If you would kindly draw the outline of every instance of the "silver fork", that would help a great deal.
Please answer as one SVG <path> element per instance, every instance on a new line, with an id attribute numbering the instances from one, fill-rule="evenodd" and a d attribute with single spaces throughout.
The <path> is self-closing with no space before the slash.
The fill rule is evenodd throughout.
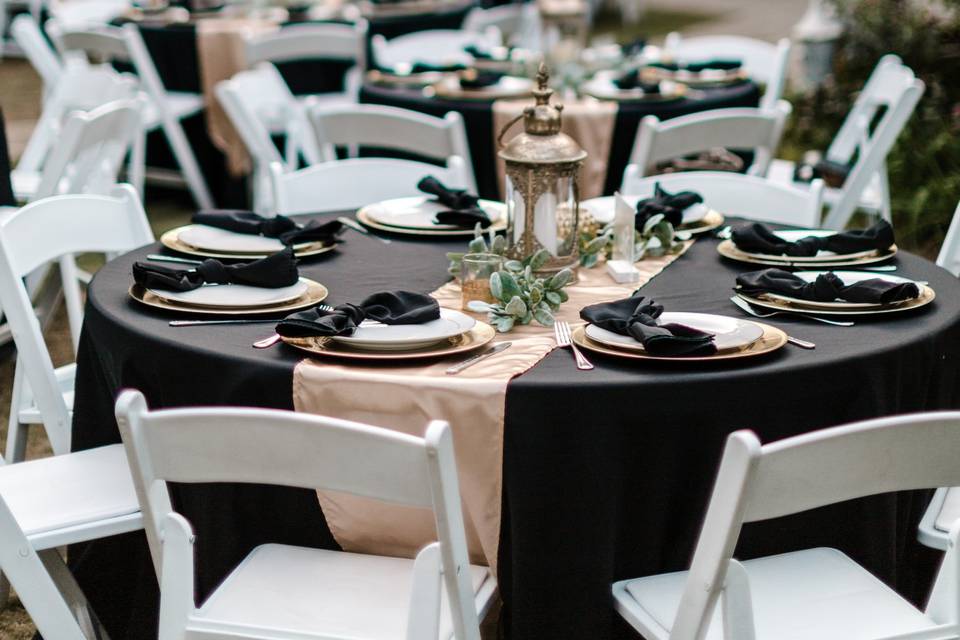
<path id="1" fill-rule="evenodd" d="M 585 358 L 577 347 L 572 341 L 570 326 L 567 322 L 558 320 L 554 322 L 555 338 L 559 347 L 570 347 L 575 356 L 577 368 L 580 370 L 591 370 L 595 367 Z"/>
<path id="2" fill-rule="evenodd" d="M 260 349 L 268 348 L 281 341 L 281 336 L 275 332 L 274 334 L 266 338 L 255 341 L 252 346 L 255 348 Z M 317 308 L 324 311 L 333 311 L 333 307 L 329 305 L 320 304 L 322 305 L 317 305 Z"/>
<path id="3" fill-rule="evenodd" d="M 734 296 L 730 298 L 733 303 L 746 313 L 757 318 L 767 318 L 782 314 L 809 319 L 832 325 L 846 327 L 854 326 L 855 322 L 831 320 L 812 315 L 795 313 L 783 311 L 774 311 L 761 313 L 752 308 L 749 303 L 738 296 Z"/>

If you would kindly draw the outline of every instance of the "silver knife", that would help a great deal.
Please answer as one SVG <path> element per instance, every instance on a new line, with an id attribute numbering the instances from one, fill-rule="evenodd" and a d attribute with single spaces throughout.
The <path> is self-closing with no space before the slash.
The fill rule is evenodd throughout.
<path id="1" fill-rule="evenodd" d="M 465 369 L 490 356 L 494 355 L 503 351 L 511 346 L 513 342 L 503 342 L 493 346 L 488 349 L 465 360 L 457 364 L 452 366 L 446 370 L 446 374 L 450 375 L 454 375 L 459 373 Z"/>
<path id="2" fill-rule="evenodd" d="M 390 239 L 381 237 L 373 234 L 359 223 L 345 216 L 337 217 L 337 220 L 346 226 L 362 234 L 379 240 L 385 244 L 391 244 L 392 242 Z"/>
<path id="3" fill-rule="evenodd" d="M 159 254 L 150 254 L 146 257 L 148 261 L 161 262 L 167 262 L 181 264 L 185 264 L 197 266 L 203 263 L 201 262 L 203 261 L 180 258 L 172 256 L 167 256 Z"/>

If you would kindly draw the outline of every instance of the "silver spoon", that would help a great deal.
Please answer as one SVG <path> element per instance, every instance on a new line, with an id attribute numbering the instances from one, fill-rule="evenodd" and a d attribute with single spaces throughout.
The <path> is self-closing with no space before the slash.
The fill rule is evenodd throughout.
<path id="1" fill-rule="evenodd" d="M 767 318 L 782 314 L 786 314 L 795 317 L 800 317 L 818 321 L 832 325 L 846 327 L 854 326 L 855 322 L 830 320 L 816 316 L 783 311 L 776 311 L 760 313 L 751 307 L 748 302 L 738 296 L 734 296 L 729 299 L 743 311 L 749 315 L 759 318 Z"/>
<path id="2" fill-rule="evenodd" d="M 281 341 L 281 336 L 275 332 L 274 334 L 265 338 L 256 341 L 251 345 L 255 348 L 260 349 L 268 348 Z M 324 305 L 322 304 L 317 306 L 318 309 L 325 311 L 334 311 L 333 307 L 329 305 Z"/>

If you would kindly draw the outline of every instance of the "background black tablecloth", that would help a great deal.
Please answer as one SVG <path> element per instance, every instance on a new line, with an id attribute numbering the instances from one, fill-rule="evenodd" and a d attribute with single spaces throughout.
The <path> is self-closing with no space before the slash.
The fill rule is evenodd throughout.
<path id="1" fill-rule="evenodd" d="M 507 386 L 499 585 L 505 598 L 505 626 L 511 638 L 610 638 L 628 635 L 613 610 L 609 588 L 616 579 L 687 567 L 727 433 L 739 428 L 753 428 L 764 442 L 848 421 L 891 414 L 958 406 L 960 346 L 960 281 L 918 257 L 900 253 L 898 274 L 928 281 L 939 294 L 933 306 L 912 313 L 859 322 L 857 328 L 842 328 L 786 317 L 773 322 L 794 335 L 818 343 L 814 352 L 789 346 L 768 357 L 708 367 L 698 364 L 646 365 L 595 356 L 595 371 L 577 372 L 570 353 L 559 349 Z M 302 354 L 286 346 L 256 351 L 250 343 L 269 333 L 269 325 L 170 328 L 166 314 L 139 306 L 127 297 L 131 263 L 157 247 L 149 247 L 108 263 L 91 283 L 78 361 L 73 441 L 76 450 L 119 441 L 113 417 L 113 397 L 125 385 L 142 389 L 153 407 L 232 404 L 291 409 L 292 371 Z M 739 551 L 741 558 L 819 545 L 837 546 L 908 596 L 918 600 L 926 591 L 935 554 L 917 545 L 915 529 L 928 493 L 918 492 L 858 500 L 745 528 Z M 254 486 L 213 485 L 178 491 L 176 501 L 197 532 L 198 590 L 202 597 L 256 544 L 271 541 L 335 548 L 313 492 Z M 333 303 L 355 300 L 380 289 L 401 288 L 430 291 L 445 281 L 445 251 L 462 248 L 463 241 L 381 243 L 348 231 L 347 242 L 336 252 L 303 265 L 303 273 L 328 285 Z M 112 636 L 128 639 L 155 637 L 156 584 L 142 534 L 130 534 L 71 550 L 70 564 Z M 671 310 L 740 314 L 728 300 L 736 274 L 746 268 L 719 259 L 713 239 L 703 238 L 643 290 Z"/>
<path id="2" fill-rule="evenodd" d="M 440 117 L 450 111 L 456 111 L 463 116 L 479 192 L 482 197 L 500 199 L 500 188 L 496 173 L 492 105 L 491 101 L 469 100 L 453 100 L 424 96 L 420 90 L 376 85 L 367 83 L 361 90 L 360 101 L 364 103 L 389 105 L 409 109 Z M 710 109 L 738 107 L 756 107 L 759 103 L 759 86 L 751 82 L 745 82 L 736 85 L 705 90 L 701 97 L 661 102 L 621 102 L 616 115 L 604 194 L 609 195 L 619 188 L 641 120 L 645 115 L 654 115 L 663 120 Z"/>

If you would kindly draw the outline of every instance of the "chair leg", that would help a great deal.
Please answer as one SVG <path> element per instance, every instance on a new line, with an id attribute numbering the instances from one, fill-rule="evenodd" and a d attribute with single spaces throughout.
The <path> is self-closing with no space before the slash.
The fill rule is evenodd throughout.
<path id="1" fill-rule="evenodd" d="M 892 216 L 888 175 L 884 164 L 879 172 L 880 200 L 880 209 L 879 214 L 883 219 L 892 224 Z"/>
<path id="2" fill-rule="evenodd" d="M 198 206 L 202 208 L 213 208 L 214 204 L 212 198 L 188 141 L 179 122 L 164 120 L 163 129 L 185 179 Z"/>
<path id="3" fill-rule="evenodd" d="M 29 426 L 20 422 L 19 414 L 22 401 L 24 378 L 18 357 L 14 371 L 14 377 L 11 395 L 10 412 L 8 423 L 7 443 L 5 457 L 7 463 L 16 463 L 25 460 L 26 447 L 29 433 Z"/>

